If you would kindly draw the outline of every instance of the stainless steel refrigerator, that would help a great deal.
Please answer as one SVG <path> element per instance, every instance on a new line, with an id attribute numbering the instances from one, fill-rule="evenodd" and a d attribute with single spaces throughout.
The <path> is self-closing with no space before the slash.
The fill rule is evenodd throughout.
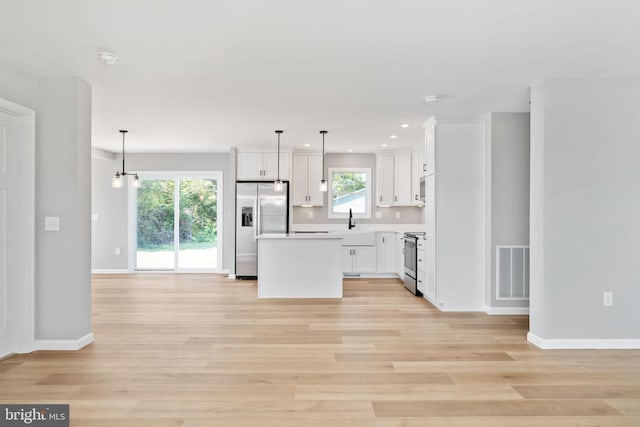
<path id="1" fill-rule="evenodd" d="M 289 182 L 283 181 L 283 191 L 279 192 L 274 191 L 274 182 L 236 182 L 236 278 L 257 278 L 257 236 L 261 234 L 278 233 L 288 233 L 289 195 Z"/>

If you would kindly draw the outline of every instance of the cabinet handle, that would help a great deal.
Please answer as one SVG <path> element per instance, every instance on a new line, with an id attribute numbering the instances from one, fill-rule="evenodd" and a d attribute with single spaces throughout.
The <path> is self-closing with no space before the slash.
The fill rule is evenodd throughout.
<path id="1" fill-rule="evenodd" d="M 394 201 L 398 202 L 396 201 L 398 201 L 398 196 L 394 196 Z"/>
<path id="2" fill-rule="evenodd" d="M 382 237 L 382 243 L 385 243 L 385 237 Z"/>
<path id="3" fill-rule="evenodd" d="M 426 172 L 427 168 L 427 164 L 425 164 L 427 163 L 423 164 L 423 172 Z"/>
<path id="4" fill-rule="evenodd" d="M 422 262 L 423 260 L 422 259 L 418 259 L 418 262 Z"/>
<path id="5" fill-rule="evenodd" d="M 416 201 L 419 200 L 419 195 L 417 194 L 416 193 L 415 198 Z"/>
<path id="6" fill-rule="evenodd" d="M 379 201 L 382 202 L 382 196 L 379 196 Z"/>

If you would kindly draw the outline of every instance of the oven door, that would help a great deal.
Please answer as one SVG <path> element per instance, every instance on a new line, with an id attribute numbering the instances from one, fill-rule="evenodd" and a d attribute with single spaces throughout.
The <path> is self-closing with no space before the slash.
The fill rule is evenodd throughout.
<path id="1" fill-rule="evenodd" d="M 409 274 L 408 275 L 415 279 L 417 270 L 417 243 L 415 238 L 405 237 L 404 242 L 404 267 L 405 275 Z"/>

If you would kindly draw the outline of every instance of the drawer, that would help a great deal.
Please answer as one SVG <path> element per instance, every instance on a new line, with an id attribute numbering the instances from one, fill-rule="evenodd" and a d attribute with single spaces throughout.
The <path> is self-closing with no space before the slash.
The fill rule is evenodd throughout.
<path id="1" fill-rule="evenodd" d="M 418 251 L 417 254 L 417 269 L 419 270 L 426 271 L 426 255 L 425 251 Z"/>

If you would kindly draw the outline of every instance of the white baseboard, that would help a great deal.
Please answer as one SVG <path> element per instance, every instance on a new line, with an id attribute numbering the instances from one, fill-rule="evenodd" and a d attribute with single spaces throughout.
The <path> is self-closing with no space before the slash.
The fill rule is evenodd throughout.
<path id="1" fill-rule="evenodd" d="M 529 307 L 495 307 L 485 306 L 485 312 L 490 315 L 529 315 Z"/>
<path id="2" fill-rule="evenodd" d="M 90 274 L 129 274 L 133 272 L 127 269 L 92 269 Z"/>
<path id="3" fill-rule="evenodd" d="M 79 350 L 86 346 L 94 341 L 93 333 L 90 333 L 76 340 L 36 340 L 35 343 L 36 350 Z"/>
<path id="4" fill-rule="evenodd" d="M 541 338 L 530 332 L 527 335 L 527 340 L 541 349 L 640 349 L 640 339 L 547 339 Z"/>

